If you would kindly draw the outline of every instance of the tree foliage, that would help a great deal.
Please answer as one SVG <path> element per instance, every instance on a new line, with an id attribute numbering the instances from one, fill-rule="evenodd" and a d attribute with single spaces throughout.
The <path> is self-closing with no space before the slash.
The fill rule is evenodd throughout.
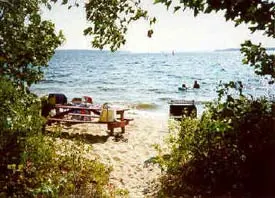
<path id="1" fill-rule="evenodd" d="M 0 181 L 2 188 L 0 192 L 4 191 L 9 192 L 10 188 L 8 187 L 10 183 L 15 182 L 17 177 L 12 170 L 8 169 L 10 165 L 13 164 L 16 166 L 21 163 L 21 154 L 24 150 L 26 138 L 37 135 L 41 132 L 43 121 L 39 114 L 39 103 L 37 99 L 34 95 L 28 94 L 21 88 L 15 88 L 13 84 L 6 79 L 0 78 L 0 100 L 1 104 L 0 109 L 0 156 L 1 154 L 0 163 L 1 170 Z M 14 185 L 18 191 L 22 186 L 18 185 Z M 7 188 L 3 188 L 6 186 L 7 184 Z"/>
<path id="2" fill-rule="evenodd" d="M 243 95 L 241 82 L 231 82 L 218 89 L 218 100 L 208 104 L 201 118 L 197 119 L 187 118 L 183 119 L 178 135 L 171 138 L 169 143 L 170 151 L 169 155 L 159 155 L 157 161 L 166 172 L 162 178 L 162 185 L 158 196 L 167 197 L 220 197 L 273 197 L 275 193 L 273 186 L 275 179 L 275 175 L 273 170 L 275 159 L 273 154 L 275 150 L 274 119 L 274 101 L 269 101 L 263 98 L 250 98 Z M 252 33 L 258 30 L 262 31 L 268 37 L 275 38 L 275 1 L 251 0 L 224 0 L 220 1 L 216 0 L 181 0 L 177 6 L 170 0 L 155 0 L 155 3 L 162 3 L 166 5 L 168 10 L 173 5 L 175 13 L 182 8 L 184 10 L 188 8 L 194 11 L 194 17 L 201 13 L 208 13 L 222 11 L 226 20 L 232 20 L 237 26 L 243 23 L 247 24 Z M 274 79 L 275 75 L 275 56 L 266 52 L 262 46 L 253 44 L 249 41 L 245 41 L 242 45 L 241 51 L 244 55 L 243 63 L 248 64 L 255 68 L 255 73 L 259 75 L 271 75 Z M 239 96 L 230 94 L 229 88 L 233 88 L 237 90 Z"/>
<path id="3" fill-rule="evenodd" d="M 105 1 L 99 0 L 91 0 L 85 5 L 86 11 L 86 18 L 90 23 L 90 27 L 84 30 L 84 35 L 93 35 L 94 37 L 92 43 L 93 47 L 101 49 L 105 46 L 109 46 L 112 51 L 117 49 L 126 42 L 125 36 L 130 23 L 139 19 L 145 19 L 150 21 L 150 24 L 154 23 L 157 20 L 154 18 L 149 18 L 147 11 L 143 10 L 140 6 L 140 0 L 136 1 L 122 0 L 109 0 Z M 152 30 L 148 30 L 148 35 L 152 35 Z"/>
<path id="4" fill-rule="evenodd" d="M 95 35 L 92 44 L 93 46 L 101 49 L 105 46 L 109 46 L 113 52 L 126 42 L 125 35 L 127 32 L 127 26 L 134 21 L 142 18 L 148 20 L 152 24 L 156 22 L 156 18 L 149 18 L 146 11 L 143 10 L 140 5 L 140 1 L 134 1 L 124 0 L 116 1 L 111 0 L 107 1 L 89 1 L 86 5 L 86 18 L 91 23 L 89 27 L 83 31 L 85 35 Z M 195 17 L 200 13 L 208 14 L 209 13 L 223 11 L 225 19 L 233 21 L 236 26 L 243 24 L 247 24 L 252 33 L 256 31 L 263 31 L 264 34 L 269 37 L 275 38 L 275 1 L 259 0 L 182 0 L 178 2 L 171 0 L 155 0 L 154 3 L 163 3 L 169 10 L 173 5 L 174 12 L 177 12 L 181 10 L 185 11 L 187 8 L 193 10 Z M 242 52 L 245 57 L 254 57 L 265 61 L 265 63 L 260 66 L 244 58 L 244 63 L 250 63 L 250 65 L 256 68 L 257 73 L 262 75 L 269 74 L 274 77 L 274 56 L 267 56 L 260 47 L 260 45 L 254 45 L 248 41 L 241 45 L 243 46 Z M 148 37 L 152 36 L 154 30 L 148 30 Z"/>
<path id="5" fill-rule="evenodd" d="M 200 13 L 209 13 L 213 12 L 224 11 L 224 16 L 226 20 L 230 20 L 234 21 L 236 26 L 246 22 L 249 26 L 249 29 L 253 32 L 257 30 L 263 30 L 267 36 L 271 36 L 271 37 L 275 38 L 275 26 L 274 22 L 275 18 L 275 2 L 271 1 L 263 0 L 181 0 L 178 5 L 174 6 L 174 11 L 176 12 L 182 8 L 184 10 L 188 8 L 194 11 L 194 16 L 196 16 Z M 166 5 L 168 9 L 169 9 L 173 1 L 171 0 L 155 0 L 155 3 L 162 3 Z"/>
<path id="6" fill-rule="evenodd" d="M 34 83 L 41 79 L 43 74 L 43 67 L 47 66 L 48 62 L 53 55 L 56 48 L 60 45 L 63 40 L 63 36 L 61 32 L 56 35 L 54 25 L 51 21 L 42 20 L 40 14 L 40 6 L 45 5 L 50 9 L 52 4 L 51 1 L 45 0 L 0 0 L 0 110 L 0 197 L 47 197 L 70 196 L 99 197 L 104 197 L 109 195 L 106 189 L 109 177 L 109 169 L 96 160 L 87 159 L 83 155 L 88 153 L 83 153 L 86 147 L 81 143 L 71 143 L 71 148 L 66 144 L 58 146 L 56 138 L 50 138 L 44 135 L 42 130 L 46 120 L 40 116 L 41 106 L 40 99 L 35 95 L 29 92 L 27 88 Z"/>
<path id="7" fill-rule="evenodd" d="M 42 68 L 47 65 L 55 50 L 64 40 L 62 33 L 56 33 L 52 22 L 41 19 L 40 6 L 44 5 L 50 10 L 53 3 L 60 2 L 69 9 L 73 6 L 79 6 L 78 1 L 59 0 L 0 0 L 0 99 L 2 106 L 0 106 L 0 141 L 0 165 L 1 169 L 0 182 L 1 189 L 0 196 L 64 196 L 74 195 L 86 191 L 89 186 L 93 191 L 85 195 L 104 197 L 105 193 L 103 189 L 108 181 L 108 171 L 99 163 L 87 160 L 79 156 L 81 149 L 72 148 L 74 152 L 67 155 L 58 155 L 59 148 L 54 147 L 53 141 L 46 138 L 40 133 L 44 121 L 39 114 L 39 104 L 36 97 L 22 89 L 40 80 L 43 74 Z M 241 84 L 237 85 L 232 84 L 219 91 L 220 96 L 226 95 L 225 102 L 221 100 L 216 103 L 209 104 L 208 109 L 199 121 L 187 119 L 183 122 L 179 137 L 173 139 L 170 159 L 159 156 L 159 160 L 168 173 L 163 179 L 163 194 L 180 196 L 184 192 L 188 195 L 248 195 L 252 192 L 267 192 L 267 196 L 274 193 L 269 185 L 274 183 L 274 178 L 270 171 L 274 161 L 271 154 L 274 150 L 274 114 L 272 118 L 271 104 L 267 100 L 251 99 L 243 96 L 241 92 L 239 98 L 228 95 L 227 88 L 233 85 L 241 90 Z M 148 20 L 151 25 L 157 20 L 149 17 L 146 11 L 141 8 L 141 2 L 137 0 L 91 0 L 85 4 L 87 20 L 91 26 L 84 30 L 84 35 L 93 35 L 92 46 L 102 49 L 106 46 L 110 47 L 113 52 L 126 42 L 125 37 L 128 25 L 134 21 L 141 19 Z M 251 31 L 261 30 L 269 37 L 275 38 L 275 25 L 274 20 L 275 5 L 274 1 L 250 0 L 182 0 L 177 3 L 171 0 L 155 0 L 155 3 L 164 3 L 168 9 L 173 5 L 175 12 L 188 8 L 194 11 L 195 17 L 200 13 L 207 13 L 223 11 L 226 19 L 234 21 L 235 26 L 246 23 Z M 274 78 L 274 55 L 269 55 L 261 45 L 254 45 L 248 41 L 243 44 L 242 52 L 245 56 L 244 63 L 249 64 L 255 68 L 257 74 L 264 75 L 269 74 Z M 270 180 L 264 181 L 262 176 L 270 175 Z M 149 30 L 147 35 L 151 37 L 153 30 Z M 255 161 L 261 161 L 255 165 Z"/>
<path id="8" fill-rule="evenodd" d="M 43 74 L 42 68 L 48 64 L 48 62 L 53 55 L 55 49 L 63 42 L 63 36 L 60 31 L 57 35 L 55 32 L 55 27 L 52 22 L 41 19 L 40 12 L 40 7 L 42 2 L 46 3 L 46 1 L 34 0 L 14 0 L 6 2 L 0 2 L 0 75 L 6 77 L 19 85 L 25 85 L 29 86 L 42 78 Z"/>
<path id="9" fill-rule="evenodd" d="M 245 59 L 244 57 L 243 62 L 245 64 L 249 64 L 255 68 L 255 73 L 259 75 L 271 75 L 274 79 L 275 77 L 275 54 L 269 54 L 267 53 L 265 48 L 261 47 L 261 44 L 257 45 L 254 45 L 250 42 L 252 41 L 245 41 L 245 42 L 242 46 L 241 52 L 245 55 Z"/>
<path id="10" fill-rule="evenodd" d="M 172 5 L 174 6 L 174 13 L 182 9 L 183 11 L 187 8 L 193 10 L 195 17 L 200 13 L 204 13 L 206 14 L 214 12 L 223 11 L 225 19 L 233 21 L 236 27 L 241 24 L 247 24 L 252 33 L 256 31 L 262 31 L 268 37 L 275 38 L 275 1 L 259 0 L 181 0 L 178 4 L 171 0 L 155 0 L 155 3 L 161 3 L 166 5 L 168 10 Z M 275 63 L 274 55 L 267 55 L 265 51 L 261 46 L 261 44 L 257 45 L 253 45 L 250 41 L 245 41 L 242 45 L 241 53 L 242 52 L 246 58 L 242 61 L 246 64 L 250 63 L 249 64 L 255 68 L 257 74 L 263 75 L 270 74 L 274 79 Z"/>
<path id="11" fill-rule="evenodd" d="M 272 186 L 275 181 L 275 176 L 273 169 L 275 159 L 272 153 L 275 151 L 274 119 L 272 116 L 272 106 L 270 102 L 265 99 L 251 99 L 241 94 L 237 97 L 227 94 L 231 84 L 238 88 L 239 84 L 231 83 L 219 90 L 222 97 L 217 101 L 208 104 L 201 118 L 198 119 L 186 118 L 181 122 L 181 128 L 176 136 L 172 136 L 168 144 L 170 148 L 169 158 L 159 155 L 157 160 L 162 167 L 166 172 L 162 178 L 162 189 L 159 193 L 159 196 L 168 197 L 177 197 L 181 196 L 188 197 L 200 196 L 205 197 L 253 197 L 274 196 L 275 192 Z M 225 100 L 221 99 L 225 96 Z"/>

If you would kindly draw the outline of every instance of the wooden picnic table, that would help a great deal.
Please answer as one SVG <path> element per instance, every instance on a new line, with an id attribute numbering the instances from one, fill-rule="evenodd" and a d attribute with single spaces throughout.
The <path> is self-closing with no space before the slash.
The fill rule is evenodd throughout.
<path id="1" fill-rule="evenodd" d="M 109 122 L 105 122 L 99 121 L 100 115 L 102 109 L 102 105 L 92 105 L 92 104 L 87 106 L 79 105 L 64 105 L 56 104 L 54 108 L 55 108 L 57 114 L 53 116 L 48 118 L 47 122 L 48 126 L 55 122 L 61 123 L 60 122 L 72 124 L 86 123 L 97 124 L 107 124 L 108 131 L 109 129 L 112 136 L 114 132 L 114 128 L 121 128 L 121 132 L 124 133 L 125 131 L 125 126 L 129 124 L 129 122 L 133 120 L 134 119 L 129 119 L 124 117 L 125 110 L 126 111 L 130 109 L 122 108 L 111 108 L 111 109 L 116 111 L 116 114 L 120 116 L 113 121 Z M 76 119 L 68 118 L 70 119 L 67 118 L 71 116 L 72 117 L 77 117 L 81 119 Z M 94 120 L 94 118 L 98 118 L 98 120 Z M 76 114 L 75 111 L 79 111 Z"/>

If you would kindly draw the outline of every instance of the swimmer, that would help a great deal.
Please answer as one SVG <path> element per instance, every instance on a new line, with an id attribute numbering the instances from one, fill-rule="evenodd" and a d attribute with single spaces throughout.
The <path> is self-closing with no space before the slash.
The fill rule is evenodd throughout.
<path id="1" fill-rule="evenodd" d="M 200 86 L 195 79 L 194 83 L 193 88 L 197 88 L 196 89 L 200 88 Z"/>
<path id="2" fill-rule="evenodd" d="M 183 91 L 187 90 L 187 86 L 184 84 L 182 84 L 182 86 L 178 88 L 178 90 Z"/>
<path id="3" fill-rule="evenodd" d="M 182 84 L 182 88 L 185 89 L 187 89 L 186 84 Z"/>

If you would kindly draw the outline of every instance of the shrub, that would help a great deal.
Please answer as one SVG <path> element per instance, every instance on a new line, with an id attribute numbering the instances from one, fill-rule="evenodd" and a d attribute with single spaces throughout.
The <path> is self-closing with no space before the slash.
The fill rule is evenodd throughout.
<path id="1" fill-rule="evenodd" d="M 274 119 L 272 116 L 271 103 L 264 99 L 258 99 L 248 98 L 242 95 L 241 88 L 238 98 L 228 94 L 228 86 L 220 90 L 220 97 L 218 101 L 208 104 L 201 118 L 197 119 L 187 118 L 183 119 L 180 130 L 176 136 L 170 138 L 169 146 L 170 150 L 169 158 L 159 155 L 157 160 L 166 173 L 162 178 L 162 189 L 158 194 L 167 197 L 177 197 L 182 196 L 187 197 L 200 196 L 204 197 L 223 196 L 274 196 L 275 192 L 271 185 L 275 183 L 275 175 L 272 167 L 275 165 L 275 158 L 274 154 L 275 148 Z"/>
<path id="2" fill-rule="evenodd" d="M 31 197 L 35 196 L 50 197 L 80 195 L 91 197 L 104 197 L 109 195 L 105 189 L 108 182 L 110 169 L 106 167 L 95 159 L 90 159 L 84 156 L 92 149 L 77 141 L 69 142 L 67 141 L 48 137 L 42 134 L 44 120 L 40 115 L 40 103 L 38 98 L 34 95 L 14 86 L 12 83 L 5 79 L 0 79 L 0 152 L 1 156 L 0 161 L 0 197 Z"/>
<path id="3" fill-rule="evenodd" d="M 30 94 L 23 90 L 14 86 L 11 82 L 6 79 L 0 78 L 0 146 L 0 152 L 1 156 L 0 161 L 0 167 L 1 171 L 0 180 L 0 184 L 3 188 L 0 191 L 4 191 L 8 193 L 22 189 L 21 185 L 16 183 L 18 175 L 11 168 L 17 167 L 20 163 L 21 158 L 20 155 L 23 152 L 25 143 L 27 136 L 36 135 L 41 131 L 41 127 L 43 123 L 43 119 L 39 115 L 39 104 L 37 99 L 34 95 Z"/>
<path id="4" fill-rule="evenodd" d="M 91 153 L 91 147 L 78 141 L 68 141 L 52 138 L 41 136 L 43 137 L 33 137 L 28 140 L 24 154 L 24 162 L 25 166 L 22 174 L 29 179 L 24 181 L 31 195 L 44 195 L 52 197 L 65 196 L 72 196 L 74 195 L 88 197 L 107 197 L 108 193 L 105 190 L 109 180 L 109 173 L 111 169 L 106 167 L 95 158 L 91 159 L 84 156 Z"/>

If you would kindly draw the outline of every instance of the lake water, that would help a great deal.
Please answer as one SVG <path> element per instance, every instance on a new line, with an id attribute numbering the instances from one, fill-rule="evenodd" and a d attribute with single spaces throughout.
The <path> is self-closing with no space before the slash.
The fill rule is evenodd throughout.
<path id="1" fill-rule="evenodd" d="M 219 81 L 227 82 L 231 80 L 243 82 L 245 92 L 255 96 L 265 95 L 270 97 L 274 96 L 275 90 L 274 85 L 269 85 L 267 79 L 255 75 L 253 69 L 241 63 L 242 55 L 238 52 L 175 53 L 174 55 L 162 53 L 150 54 L 119 52 L 113 53 L 105 51 L 71 50 L 60 50 L 54 55 L 45 71 L 44 79 L 39 83 L 31 87 L 34 92 L 39 95 L 47 95 L 50 93 L 64 93 L 70 101 L 73 97 L 92 96 L 94 103 L 103 103 L 107 102 L 130 105 L 156 110 L 166 110 L 168 105 L 168 101 L 172 99 L 179 99 L 201 101 L 209 101 L 217 97 L 216 90 Z M 184 83 L 191 88 L 186 91 L 179 91 L 178 88 Z M 194 80 L 197 80 L 200 85 L 200 89 L 194 90 L 192 88 Z"/>

